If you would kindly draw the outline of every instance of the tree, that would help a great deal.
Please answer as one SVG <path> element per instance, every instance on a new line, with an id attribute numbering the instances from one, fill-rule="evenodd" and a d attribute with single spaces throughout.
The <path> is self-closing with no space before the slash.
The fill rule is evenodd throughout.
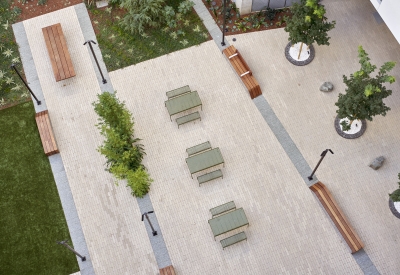
<path id="1" fill-rule="evenodd" d="M 323 5 L 318 4 L 316 0 L 301 0 L 300 3 L 294 3 L 291 8 L 292 16 L 291 18 L 287 17 L 284 18 L 286 22 L 286 26 L 284 30 L 289 33 L 289 40 L 292 45 L 301 42 L 301 45 L 298 58 L 300 58 L 300 54 L 304 43 L 309 46 L 315 42 L 319 45 L 329 45 L 329 41 L 330 37 L 328 37 L 327 32 L 335 27 L 336 21 L 326 22 L 327 18 L 325 15 L 326 11 Z"/>
<path id="2" fill-rule="evenodd" d="M 148 192 L 152 180 L 141 163 L 145 153 L 142 145 L 137 142 L 141 140 L 134 137 L 132 114 L 127 109 L 124 103 L 119 101 L 115 94 L 105 93 L 98 95 L 98 101 L 93 103 L 94 109 L 99 117 L 99 123 L 96 125 L 105 139 L 103 143 L 97 150 L 106 157 L 106 170 L 113 174 L 118 180 L 126 179 L 128 184 L 131 188 L 133 196 L 142 197 Z"/>
<path id="3" fill-rule="evenodd" d="M 362 46 L 358 46 L 358 52 L 359 62 L 361 65 L 361 69 L 348 77 L 343 74 L 343 82 L 347 85 L 346 94 L 339 94 L 338 102 L 334 104 L 339 108 L 337 111 L 339 119 L 347 118 L 350 120 L 350 124 L 343 120 L 341 123 L 343 132 L 350 130 L 352 122 L 355 120 L 362 120 L 366 119 L 372 121 L 373 116 L 377 115 L 381 115 L 385 116 L 389 109 L 382 100 L 392 94 L 391 90 L 386 89 L 383 83 L 395 83 L 395 78 L 386 74 L 395 67 L 395 62 L 387 62 L 382 65 L 376 77 L 371 77 L 370 74 L 374 72 L 377 67 L 369 62 L 370 59 Z"/>

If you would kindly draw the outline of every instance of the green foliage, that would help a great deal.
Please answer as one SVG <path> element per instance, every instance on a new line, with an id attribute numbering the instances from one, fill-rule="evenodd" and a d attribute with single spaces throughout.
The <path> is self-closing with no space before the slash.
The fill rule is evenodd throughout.
<path id="1" fill-rule="evenodd" d="M 122 0 L 120 6 L 126 9 L 127 13 L 121 21 L 120 23 L 123 28 L 133 34 L 143 34 L 146 28 L 152 28 L 159 27 L 164 20 L 163 15 L 164 0 Z"/>
<path id="2" fill-rule="evenodd" d="M 343 80 L 347 86 L 346 90 L 346 94 L 339 94 L 338 102 L 334 104 L 338 107 L 337 113 L 339 118 L 348 118 L 351 122 L 354 120 L 361 120 L 365 119 L 372 121 L 373 116 L 377 115 L 381 115 L 385 116 L 390 109 L 382 100 L 392 94 L 391 90 L 386 89 L 383 83 L 393 83 L 395 78 L 386 74 L 395 67 L 395 62 L 387 62 L 383 65 L 381 67 L 376 77 L 371 77 L 370 74 L 374 72 L 377 67 L 371 64 L 368 55 L 360 45 L 358 51 L 359 62 L 361 65 L 361 69 L 348 77 L 344 75 Z M 344 121 L 341 124 L 344 131 L 350 130 L 351 125 Z"/>
<path id="3" fill-rule="evenodd" d="M 16 15 L 14 16 L 19 16 L 20 15 L 22 11 L 19 7 L 15 6 L 12 10 L 12 13 Z"/>
<path id="4" fill-rule="evenodd" d="M 121 4 L 121 0 L 109 0 L 108 4 L 112 7 L 119 7 Z"/>
<path id="5" fill-rule="evenodd" d="M 105 139 L 102 145 L 97 150 L 106 157 L 106 170 L 113 174 L 118 179 L 127 179 L 128 183 L 132 190 L 132 195 L 141 197 L 146 194 L 152 181 L 141 163 L 145 153 L 142 145 L 137 142 L 141 139 L 134 138 L 133 121 L 132 115 L 126 107 L 124 102 L 120 102 L 116 95 L 105 92 L 105 93 L 98 95 L 98 101 L 92 103 L 95 111 L 99 117 L 99 123 L 96 125 Z"/>
<path id="6" fill-rule="evenodd" d="M 175 13 L 174 9 L 170 6 L 165 6 L 163 12 L 164 18 L 168 27 L 171 28 L 176 28 L 177 24 L 177 20 L 175 18 L 176 13 Z"/>
<path id="7" fill-rule="evenodd" d="M 194 4 L 193 2 L 189 0 L 184 0 L 186 1 L 181 2 L 178 7 L 178 12 L 184 15 L 190 12 L 191 10 L 192 12 L 192 6 L 193 8 Z"/>
<path id="8" fill-rule="evenodd" d="M 286 23 L 285 31 L 289 33 L 289 40 L 292 45 L 301 42 L 310 45 L 315 42 L 319 45 L 329 45 L 329 41 L 330 37 L 328 37 L 327 32 L 335 27 L 336 21 L 326 22 L 325 11 L 326 13 L 324 6 L 317 3 L 317 0 L 301 0 L 300 3 L 294 3 L 291 8 L 291 11 L 293 15 L 291 18 L 287 17 L 283 17 Z"/>
<path id="9" fill-rule="evenodd" d="M 272 9 L 268 7 L 267 9 L 266 7 L 264 14 L 267 20 L 268 19 L 270 21 L 274 20 L 275 17 L 277 12 L 275 9 Z"/>
<path id="10" fill-rule="evenodd" d="M 45 5 L 47 2 L 47 0 L 38 0 L 37 6 L 38 5 Z"/>
<path id="11" fill-rule="evenodd" d="M 389 194 L 389 196 L 392 200 L 394 202 L 398 202 L 400 201 L 400 181 L 398 183 L 399 187 L 399 189 L 395 190 L 393 193 Z M 400 180 L 400 173 L 398 175 L 398 179 Z"/>
<path id="12" fill-rule="evenodd" d="M 48 158 L 44 153 L 35 118 L 35 112 L 32 100 L 0 111 L 0 138 L 1 142 L 0 175 L 0 274 L 5 275 L 38 274 L 71 274 L 79 271 L 77 259 L 75 255 L 63 247 L 56 244 L 56 240 L 71 240 L 57 188 Z"/>

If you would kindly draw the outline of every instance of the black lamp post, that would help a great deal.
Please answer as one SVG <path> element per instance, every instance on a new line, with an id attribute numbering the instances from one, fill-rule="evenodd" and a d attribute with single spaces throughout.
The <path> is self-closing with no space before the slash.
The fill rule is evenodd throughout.
<path id="1" fill-rule="evenodd" d="M 37 103 L 37 105 L 41 105 L 41 101 L 39 101 L 35 95 L 25 81 L 17 70 L 15 66 L 15 64 L 13 64 L 9 67 L 13 68 L 18 75 L 19 77 L 27 88 L 31 94 L 35 99 Z"/>
<path id="2" fill-rule="evenodd" d="M 144 212 L 146 213 L 142 214 L 142 220 L 141 218 L 142 222 L 144 217 L 145 216 L 152 230 L 153 237 L 154 236 L 156 236 L 157 235 L 157 231 L 155 231 L 152 224 L 149 219 L 147 214 L 154 213 L 154 211 L 150 211 L 148 212 Z"/>
<path id="3" fill-rule="evenodd" d="M 221 45 L 224 46 L 226 45 L 224 39 L 225 35 L 226 23 L 226 0 L 224 0 L 223 3 L 224 8 L 223 9 L 223 24 L 222 35 L 223 33 Z"/>
<path id="4" fill-rule="evenodd" d="M 80 257 L 82 261 L 86 261 L 86 257 L 84 256 L 82 256 L 76 251 L 67 244 L 67 240 L 63 240 L 65 241 L 57 241 L 57 243 L 64 246 L 68 249 L 73 252 L 79 257 Z"/>
<path id="5" fill-rule="evenodd" d="M 100 67 L 97 59 L 92 47 L 91 43 L 97 44 L 92 40 L 89 40 L 87 41 L 82 45 L 86 45 L 88 42 L 91 51 L 95 60 L 96 63 L 101 75 L 103 84 L 106 84 L 107 82 L 103 75 L 103 74 Z"/>
<path id="6" fill-rule="evenodd" d="M 321 155 L 321 159 L 319 161 L 317 165 L 310 176 L 307 178 L 311 181 L 313 179 L 312 175 L 313 176 L 320 164 L 324 158 L 328 151 L 332 153 L 333 154 L 334 154 L 332 150 L 331 149 L 327 149 L 323 151 Z"/>

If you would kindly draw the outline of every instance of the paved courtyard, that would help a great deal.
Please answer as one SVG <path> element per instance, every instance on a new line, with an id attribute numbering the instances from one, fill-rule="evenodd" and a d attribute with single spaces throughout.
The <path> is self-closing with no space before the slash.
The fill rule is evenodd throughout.
<path id="1" fill-rule="evenodd" d="M 154 180 L 149 194 L 173 265 L 179 274 L 363 274 L 343 239 L 289 158 L 251 99 L 240 80 L 214 42 L 210 41 L 203 44 L 109 73 L 112 85 L 135 118 L 135 135 L 141 138 L 146 150 L 144 162 Z M 368 123 L 366 133 L 357 140 L 346 140 L 337 135 L 333 126 L 338 92 L 345 92 L 341 76 L 358 70 L 357 46 L 362 44 L 374 63 L 380 66 L 384 61 L 400 61 L 400 46 L 384 24 L 376 24 L 372 4 L 359 1 L 325 1 L 329 19 L 337 21 L 329 47 L 315 45 L 316 57 L 312 63 L 304 67 L 295 67 L 284 58 L 284 48 L 287 43 L 287 34 L 281 29 L 228 37 L 229 42 L 241 51 L 259 83 L 266 99 L 310 166 L 314 167 L 324 149 L 331 148 L 335 154 L 327 156 L 316 174 L 327 186 L 365 245 L 364 249 L 381 274 L 397 274 L 400 267 L 398 259 L 399 221 L 389 212 L 387 195 L 396 188 L 397 174 L 400 170 L 399 120 L 400 116 L 400 64 L 392 71 L 398 81 L 390 86 L 394 94 L 386 101 L 392 109 L 385 117 L 378 117 Z M 103 140 L 95 126 L 97 119 L 91 104 L 101 92 L 87 48 L 82 45 L 84 40 L 75 11 L 72 7 L 25 21 L 24 26 L 83 231 L 96 274 L 157 274 L 158 267 L 137 203 L 123 183 L 115 187 L 113 178 L 104 169 L 105 160 L 96 150 Z M 207 220 L 212 218 L 208 209 L 232 200 L 244 210 L 251 225 L 245 230 L 249 240 L 223 250 L 214 239 Z M 224 178 L 198 186 L 196 179 L 192 179 L 185 161 L 187 148 L 209 140 L 212 146 L 220 148 L 225 161 Z M 58 22 L 62 24 L 77 77 L 55 83 L 41 28 Z M 203 104 L 200 121 L 183 125 L 178 129 L 175 121 L 171 122 L 164 104 L 165 92 L 185 85 L 198 92 Z M 375 171 L 367 166 L 370 161 L 381 154 L 388 159 L 380 170 Z M 330 81 L 336 86 L 332 93 L 322 93 L 317 89 L 325 81 Z"/>

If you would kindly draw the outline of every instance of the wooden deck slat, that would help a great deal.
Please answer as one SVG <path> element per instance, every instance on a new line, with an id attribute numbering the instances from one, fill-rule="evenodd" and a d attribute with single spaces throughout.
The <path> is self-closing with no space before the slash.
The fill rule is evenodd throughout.
<path id="1" fill-rule="evenodd" d="M 49 31 L 49 27 L 45 27 L 47 28 L 43 28 L 42 31 L 44 35 L 47 49 L 49 54 L 52 67 L 56 80 L 57 81 L 61 80 L 57 65 L 55 59 L 53 49 L 51 45 L 50 39 L 48 31 Z"/>
<path id="2" fill-rule="evenodd" d="M 57 24 L 52 26 L 52 30 L 58 53 L 60 60 L 60 65 L 61 63 L 62 70 L 65 76 L 65 78 L 69 78 L 70 76 L 67 63 L 66 60 L 64 51 L 63 46 L 60 39 L 60 35 L 62 35 L 63 35 L 62 32 L 59 34 L 57 27 L 57 25 L 61 25 L 59 24 Z"/>
<path id="3" fill-rule="evenodd" d="M 160 274 L 161 275 L 176 275 L 174 268 L 171 264 L 170 266 L 165 267 L 159 270 Z"/>
<path id="4" fill-rule="evenodd" d="M 65 79 L 65 74 L 64 74 L 62 66 L 61 61 L 57 47 L 56 41 L 55 40 L 54 33 L 52 28 L 49 28 L 48 30 L 50 41 L 51 46 L 53 51 L 54 59 L 56 63 L 57 69 L 60 76 L 60 80 Z"/>
<path id="5" fill-rule="evenodd" d="M 42 143 L 44 151 L 44 153 L 48 156 L 58 153 L 59 153 L 59 151 L 57 147 L 52 129 L 49 116 L 47 110 L 45 110 L 36 114 L 35 118 Z"/>

